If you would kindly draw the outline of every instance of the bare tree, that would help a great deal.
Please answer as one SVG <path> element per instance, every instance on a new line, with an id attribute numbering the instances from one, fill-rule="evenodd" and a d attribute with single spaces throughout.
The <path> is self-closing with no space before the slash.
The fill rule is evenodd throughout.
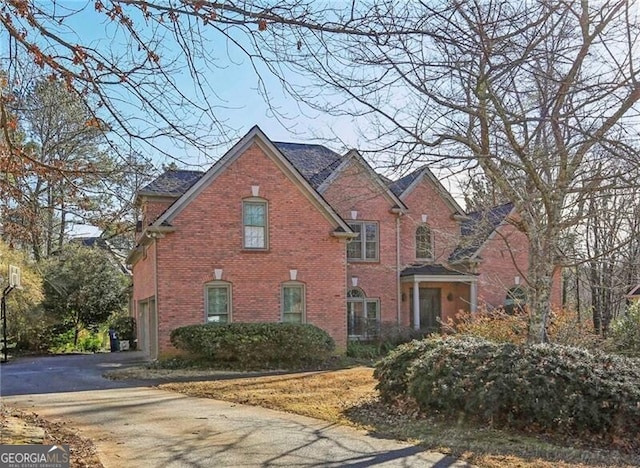
<path id="1" fill-rule="evenodd" d="M 599 173 L 594 161 L 603 154 L 615 161 L 637 154 L 630 125 L 626 125 L 640 96 L 637 65 L 640 52 L 634 2 L 607 0 L 598 3 L 537 1 L 519 2 L 500 0 L 406 2 L 395 0 L 325 4 L 301 0 L 224 2 L 188 1 L 101 0 L 68 10 L 53 1 L 50 7 L 24 0 L 8 0 L 3 4 L 0 24 L 12 39 L 12 47 L 26 50 L 34 62 L 62 80 L 83 97 L 91 95 L 99 107 L 95 114 L 129 142 L 153 142 L 155 137 L 173 135 L 202 148 L 231 136 L 215 92 L 218 52 L 210 39 L 217 37 L 249 59 L 257 73 L 258 86 L 269 99 L 259 72 L 264 70 L 276 76 L 284 88 L 313 107 L 335 114 L 369 117 L 374 135 L 368 134 L 378 150 L 396 154 L 395 166 L 405 166 L 418 160 L 444 163 L 457 169 L 478 166 L 503 195 L 515 203 L 522 219 L 518 227 L 530 238 L 530 260 L 528 276 L 531 309 L 530 340 L 545 341 L 552 276 L 562 260 L 558 248 L 562 233 L 582 219 L 587 201 L 593 192 L 609 186 L 608 173 Z M 95 8 L 122 47 L 108 50 L 83 42 L 68 31 L 69 18 L 88 8 Z M 176 80 L 175 71 L 188 72 L 195 86 L 185 91 Z M 288 78 L 301 71 L 314 85 L 302 88 Z M 29 156 L 5 134 L 6 145 L 23 159 Z M 4 106 L 0 106 L 2 118 L 7 120 Z"/>
<path id="2" fill-rule="evenodd" d="M 33 2 L 25 0 L 6 0 L 0 8 L 0 33 L 9 38 L 9 49 L 2 59 L 10 84 L 20 79 L 21 60 L 34 63 L 49 77 L 65 82 L 68 87 L 90 103 L 96 119 L 105 121 L 120 144 L 145 145 L 145 149 L 167 153 L 161 142 L 165 138 L 171 138 L 197 149 L 205 149 L 231 141 L 236 137 L 235 130 L 228 125 L 225 113 L 233 103 L 227 103 L 218 93 L 219 83 L 230 79 L 224 62 L 238 57 L 249 62 L 256 73 L 256 86 L 268 102 L 270 96 L 263 79 L 263 73 L 273 73 L 285 85 L 286 77 L 274 62 L 263 60 L 269 52 L 259 44 L 259 35 L 285 36 L 297 28 L 315 31 L 367 34 L 349 26 L 323 7 L 305 0 L 284 0 L 273 2 L 257 0 L 241 1 L 172 0 L 166 1 L 124 0 L 100 0 L 93 2 Z M 73 29 L 82 18 L 89 18 L 104 30 L 103 37 L 84 37 Z M 0 101 L 0 110 L 6 115 L 6 97 Z M 272 110 L 277 117 L 279 110 L 273 106 Z M 5 135 L 8 144 L 13 141 Z"/>
<path id="3" fill-rule="evenodd" d="M 636 104 L 640 98 L 638 30 L 633 2 L 618 0 L 598 2 L 520 2 L 496 1 L 403 2 L 390 0 L 362 6 L 352 17 L 351 26 L 366 29 L 370 23 L 386 34 L 361 36 L 316 34 L 300 29 L 294 37 L 283 36 L 271 44 L 281 62 L 317 78 L 316 84 L 342 91 L 345 100 L 338 104 L 324 100 L 310 88 L 293 88 L 297 95 L 336 114 L 374 115 L 378 137 L 377 144 L 397 153 L 396 164 L 400 166 L 419 160 L 481 168 L 491 184 L 514 203 L 522 219 L 518 226 L 528 236 L 530 259 L 528 274 L 531 342 L 545 341 L 552 279 L 563 259 L 559 250 L 563 232 L 578 225 L 584 217 L 587 201 L 601 189 L 610 189 L 621 182 L 596 163 L 604 156 L 615 164 L 637 156 Z"/>

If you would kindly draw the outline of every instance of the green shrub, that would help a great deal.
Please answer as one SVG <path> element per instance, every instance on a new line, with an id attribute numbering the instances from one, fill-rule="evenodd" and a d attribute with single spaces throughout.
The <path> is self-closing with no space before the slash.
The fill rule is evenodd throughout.
<path id="1" fill-rule="evenodd" d="M 121 312 L 117 312 L 110 317 L 107 323 L 109 328 L 115 331 L 120 341 L 128 341 L 132 347 L 135 343 L 136 333 L 136 329 L 135 318 L 130 316 L 126 313 Z"/>
<path id="2" fill-rule="evenodd" d="M 230 323 L 226 324 L 202 324 L 183 327 L 173 330 L 171 334 L 171 342 L 177 349 L 185 351 L 198 358 L 203 358 L 221 365 L 247 369 L 254 368 L 297 368 L 322 362 L 330 357 L 335 348 L 334 340 L 324 331 L 317 327 L 307 324 L 279 323 Z"/>
<path id="3" fill-rule="evenodd" d="M 409 371 L 415 360 L 437 346 L 438 338 L 417 341 L 417 340 L 399 346 L 387 356 L 378 362 L 374 371 L 374 376 L 379 382 L 377 387 L 383 400 L 390 401 L 400 397 L 406 396 L 408 385 Z"/>
<path id="4" fill-rule="evenodd" d="M 612 438 L 624 439 L 636 445 L 640 436 L 640 362 L 598 352 L 593 353 L 582 349 L 553 345 L 518 346 L 511 344 L 499 344 L 475 338 L 427 340 L 400 347 L 378 365 L 374 374 L 380 381 L 378 387 L 383 398 L 387 400 L 403 396 L 414 400 L 423 411 L 457 418 L 461 417 L 479 422 L 510 426 L 522 429 L 596 436 L 606 434 Z"/>
<path id="5" fill-rule="evenodd" d="M 608 343 L 610 349 L 615 352 L 621 354 L 634 357 L 640 357 L 640 301 L 635 301 L 628 309 L 625 315 L 613 321 L 610 327 Z"/>
<path id="6" fill-rule="evenodd" d="M 49 351 L 53 353 L 91 352 L 96 352 L 102 349 L 103 345 L 103 340 L 100 334 L 83 329 L 79 333 L 77 343 L 74 347 L 75 330 L 68 330 L 64 332 L 55 334 L 51 340 L 51 344 Z"/>
<path id="7" fill-rule="evenodd" d="M 347 345 L 347 356 L 358 359 L 376 359 L 380 357 L 381 353 L 380 349 L 378 345 L 374 343 L 357 341 L 350 341 Z"/>
<path id="8" fill-rule="evenodd" d="M 379 349 L 379 354 L 384 355 L 402 344 L 404 344 L 416 339 L 422 339 L 424 336 L 424 330 L 415 330 L 414 328 L 407 326 L 398 324 L 394 322 L 382 322 L 380 326 L 379 334 L 375 341 Z"/>

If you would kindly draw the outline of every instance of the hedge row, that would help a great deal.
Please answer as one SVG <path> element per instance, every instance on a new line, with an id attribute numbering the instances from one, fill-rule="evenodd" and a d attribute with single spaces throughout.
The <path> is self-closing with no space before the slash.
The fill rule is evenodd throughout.
<path id="1" fill-rule="evenodd" d="M 172 331 L 171 340 L 173 346 L 194 356 L 224 366 L 231 366 L 245 369 L 294 368 L 320 363 L 329 358 L 335 349 L 335 342 L 324 330 L 309 324 L 275 323 L 230 323 L 226 324 L 204 324 L 181 327 Z"/>
<path id="2" fill-rule="evenodd" d="M 415 401 L 423 411 L 457 418 L 461 416 L 475 421 L 544 432 L 559 432 L 577 435 L 604 435 L 621 438 L 639 445 L 640 429 L 640 361 L 576 348 L 553 345 L 518 346 L 511 344 L 498 344 L 476 338 L 441 338 L 413 342 L 402 346 L 378 363 L 374 376 L 379 380 L 378 388 L 384 400 L 409 397 Z"/>

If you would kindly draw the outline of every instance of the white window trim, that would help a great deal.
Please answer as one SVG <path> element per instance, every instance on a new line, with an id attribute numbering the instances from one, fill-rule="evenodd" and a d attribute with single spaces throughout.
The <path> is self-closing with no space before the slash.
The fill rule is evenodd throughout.
<path id="1" fill-rule="evenodd" d="M 284 323 L 284 313 L 285 315 L 284 306 L 284 292 L 285 288 L 290 287 L 297 287 L 301 288 L 302 292 L 302 312 L 301 323 L 307 323 L 306 296 L 306 286 L 304 283 L 297 281 L 289 281 L 281 283 L 280 294 L 280 321 Z"/>
<path id="2" fill-rule="evenodd" d="M 209 310 L 208 303 L 209 299 L 208 290 L 211 288 L 223 288 L 227 289 L 227 316 L 228 318 L 226 323 L 232 323 L 232 306 L 233 302 L 232 297 L 232 283 L 225 281 L 213 281 L 205 284 L 204 289 L 204 319 L 205 323 L 217 323 L 215 322 L 209 322 Z"/>
<path id="3" fill-rule="evenodd" d="M 269 205 L 268 200 L 260 197 L 250 197 L 242 199 L 242 211 L 241 215 L 242 235 L 242 249 L 248 251 L 265 251 L 269 250 Z M 265 208 L 264 245 L 263 247 L 253 247 L 247 246 L 245 234 L 245 203 L 263 204 Z"/>
<path id="4" fill-rule="evenodd" d="M 361 248 L 360 257 L 349 257 L 347 249 L 347 260 L 350 262 L 379 262 L 380 256 L 380 227 L 378 221 L 371 221 L 361 220 L 355 221 L 356 220 L 347 222 L 349 226 L 356 225 L 360 225 L 361 227 L 360 235 L 359 240 L 361 243 Z M 371 224 L 376 226 L 376 247 L 375 258 L 371 259 L 369 258 L 365 258 L 366 252 L 366 225 Z"/>

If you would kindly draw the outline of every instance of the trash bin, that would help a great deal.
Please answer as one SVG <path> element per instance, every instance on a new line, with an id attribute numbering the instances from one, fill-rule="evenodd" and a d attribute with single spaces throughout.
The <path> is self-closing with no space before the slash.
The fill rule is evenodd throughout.
<path id="1" fill-rule="evenodd" d="M 110 350 L 111 352 L 115 352 L 120 350 L 120 346 L 118 337 L 116 331 L 112 329 L 109 329 Z"/>

